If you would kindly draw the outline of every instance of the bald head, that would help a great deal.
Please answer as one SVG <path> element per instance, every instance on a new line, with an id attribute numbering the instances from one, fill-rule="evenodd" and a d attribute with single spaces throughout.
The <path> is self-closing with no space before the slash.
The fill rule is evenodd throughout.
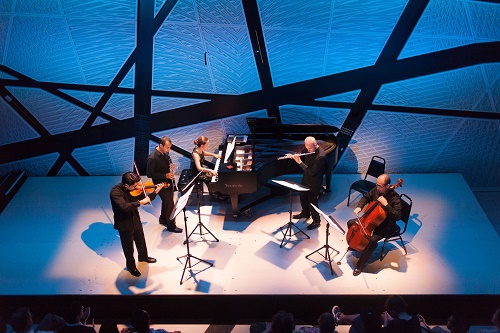
<path id="1" fill-rule="evenodd" d="M 309 151 L 307 152 L 314 152 L 318 147 L 318 145 L 315 138 L 311 136 L 307 137 L 306 138 L 304 141 L 305 148 Z"/>
<path id="2" fill-rule="evenodd" d="M 383 195 L 390 187 L 390 177 L 386 174 L 382 174 L 377 178 L 376 185 L 377 189 L 379 192 L 379 193 Z"/>
<path id="3" fill-rule="evenodd" d="M 377 179 L 377 184 L 386 185 L 390 184 L 391 181 L 389 175 L 385 174 L 381 174 Z"/>

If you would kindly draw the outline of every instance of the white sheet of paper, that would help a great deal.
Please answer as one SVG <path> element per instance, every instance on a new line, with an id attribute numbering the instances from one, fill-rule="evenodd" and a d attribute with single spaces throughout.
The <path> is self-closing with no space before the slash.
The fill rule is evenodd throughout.
<path id="1" fill-rule="evenodd" d="M 304 186 L 290 181 L 284 180 L 272 180 L 272 181 L 281 185 L 292 189 L 298 191 L 309 191 L 309 188 L 308 188 Z"/>
<path id="2" fill-rule="evenodd" d="M 341 234 L 345 235 L 345 231 L 343 229 L 331 216 L 327 215 L 317 207 L 313 204 L 311 204 L 312 207 L 333 227 L 338 230 Z"/>

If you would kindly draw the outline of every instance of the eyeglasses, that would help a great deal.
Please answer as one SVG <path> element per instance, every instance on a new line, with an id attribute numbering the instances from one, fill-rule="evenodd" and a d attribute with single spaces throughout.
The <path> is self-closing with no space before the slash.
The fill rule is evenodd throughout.
<path id="1" fill-rule="evenodd" d="M 375 185 L 379 188 L 383 188 L 387 186 L 389 184 L 377 184 Z"/>

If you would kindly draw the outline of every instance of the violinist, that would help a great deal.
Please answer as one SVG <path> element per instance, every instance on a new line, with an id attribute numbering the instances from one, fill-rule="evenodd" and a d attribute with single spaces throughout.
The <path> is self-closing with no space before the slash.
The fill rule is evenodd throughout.
<path id="1" fill-rule="evenodd" d="M 171 139 L 167 136 L 162 136 L 159 143 L 149 155 L 147 161 L 146 173 L 148 177 L 152 179 L 154 184 L 165 183 L 169 185 L 164 187 L 158 194 L 162 201 L 161 212 L 159 218 L 159 223 L 165 226 L 168 232 L 181 233 L 182 229 L 177 227 L 174 219 L 171 220 L 170 217 L 175 206 L 174 201 L 174 188 L 173 184 L 174 178 L 175 166 L 172 162 L 169 154 L 172 144 Z"/>
<path id="2" fill-rule="evenodd" d="M 135 191 L 142 188 L 141 178 L 135 173 L 129 172 L 122 175 L 122 181 L 111 189 L 110 193 L 110 197 L 112 208 L 114 215 L 114 228 L 118 230 L 122 246 L 126 260 L 126 266 L 130 274 L 139 278 L 141 274 L 136 267 L 134 256 L 134 242 L 137 248 L 139 262 L 155 263 L 156 259 L 149 257 L 141 221 L 138 209 L 140 205 L 149 204 L 157 195 L 160 190 L 164 187 L 163 183 L 157 185 L 152 193 L 146 196 L 145 191 L 141 191 L 137 197 Z"/>
<path id="3" fill-rule="evenodd" d="M 381 208 L 385 211 L 386 215 L 385 219 L 374 229 L 368 244 L 362 252 L 361 256 L 357 263 L 353 273 L 354 276 L 358 276 L 361 272 L 365 264 L 377 247 L 378 241 L 392 234 L 397 221 L 401 218 L 402 207 L 400 198 L 397 192 L 392 189 L 390 183 L 391 181 L 389 175 L 383 174 L 377 178 L 376 187 L 364 195 L 360 200 L 353 213 L 358 217 L 347 222 L 348 229 L 352 227 L 358 223 L 359 216 L 358 215 L 365 205 L 369 204 L 370 202 L 377 201 Z"/>

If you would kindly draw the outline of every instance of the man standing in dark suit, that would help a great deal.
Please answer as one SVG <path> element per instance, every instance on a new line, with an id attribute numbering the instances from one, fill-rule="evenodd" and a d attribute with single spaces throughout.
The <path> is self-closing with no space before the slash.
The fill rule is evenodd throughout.
<path id="1" fill-rule="evenodd" d="M 136 267 L 134 256 L 134 241 L 137 248 L 138 256 L 138 260 L 142 262 L 155 263 L 156 259 L 149 257 L 141 221 L 138 209 L 140 205 L 144 205 L 150 203 L 156 196 L 159 191 L 163 188 L 164 184 L 158 184 L 153 192 L 147 196 L 141 191 L 142 185 L 139 176 L 132 172 L 128 172 L 122 175 L 122 182 L 114 186 L 110 192 L 110 197 L 112 208 L 114 215 L 114 228 L 118 230 L 122 246 L 126 260 L 126 266 L 129 272 L 134 276 L 139 277 L 141 274 Z M 136 196 L 133 195 L 137 189 L 140 193 Z"/>
<path id="2" fill-rule="evenodd" d="M 320 227 L 320 217 L 318 212 L 310 206 L 313 204 L 318 208 L 318 200 L 323 179 L 327 164 L 326 155 L 325 151 L 318 145 L 314 137 L 307 137 L 305 140 L 305 147 L 302 151 L 302 154 L 310 153 L 311 154 L 302 156 L 303 160 L 297 155 L 290 155 L 299 165 L 303 170 L 303 175 L 301 184 L 309 188 L 311 190 L 300 192 L 300 200 L 302 209 L 301 213 L 294 215 L 293 218 L 298 219 L 312 217 L 313 221 L 306 229 L 311 230 Z"/>
<path id="3" fill-rule="evenodd" d="M 181 233 L 182 229 L 177 227 L 176 224 L 175 219 L 169 219 L 175 207 L 174 200 L 174 186 L 173 186 L 175 167 L 171 160 L 169 153 L 172 145 L 171 139 L 167 136 L 163 136 L 158 144 L 148 157 L 147 162 L 146 175 L 151 178 L 154 184 L 164 183 L 168 184 L 158 194 L 162 201 L 161 213 L 159 219 L 159 223 L 165 226 L 168 232 Z"/>

